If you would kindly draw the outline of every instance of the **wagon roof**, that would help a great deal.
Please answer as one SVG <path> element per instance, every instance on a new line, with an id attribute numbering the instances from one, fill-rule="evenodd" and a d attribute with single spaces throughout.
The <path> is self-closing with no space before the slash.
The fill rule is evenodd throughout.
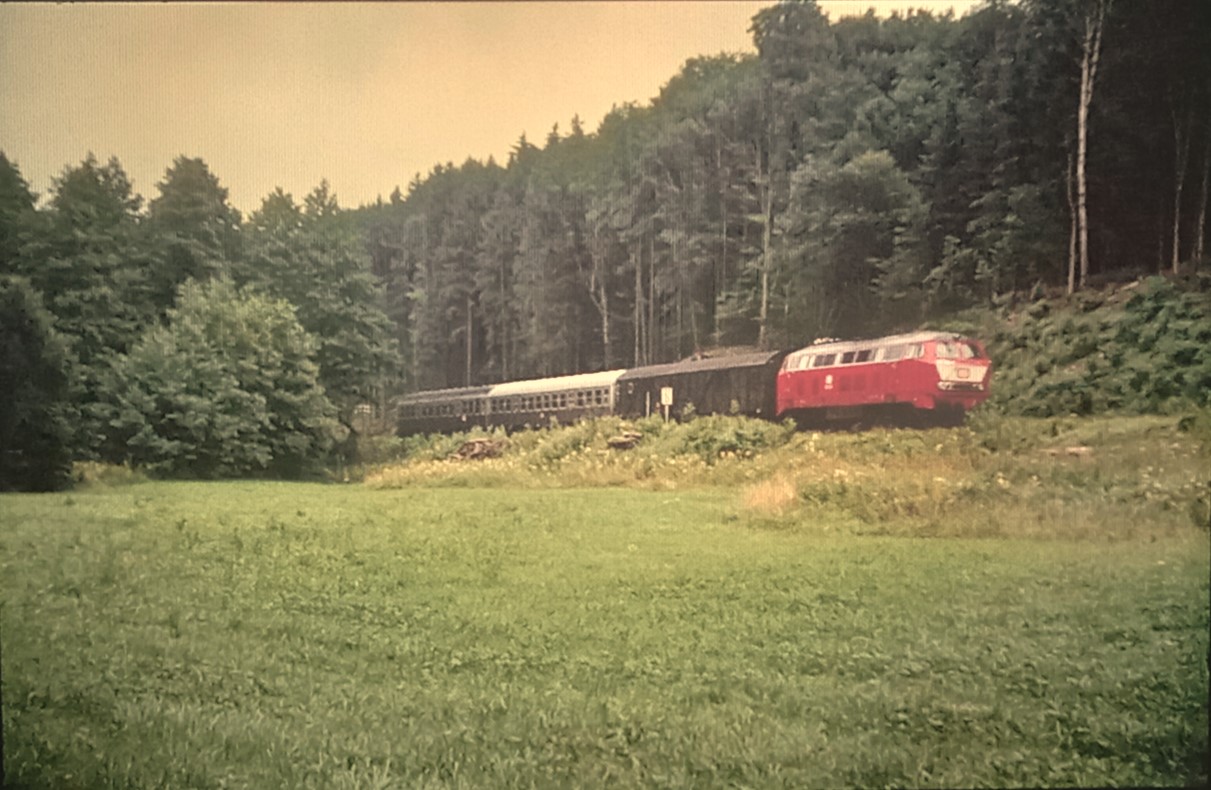
<path id="1" fill-rule="evenodd" d="M 502 383 L 492 386 L 488 393 L 489 397 L 494 397 L 598 388 L 612 386 L 619 377 L 625 372 L 621 369 L 614 370 Z"/>
<path id="2" fill-rule="evenodd" d="M 417 403 L 435 400 L 446 400 L 464 397 L 477 397 L 482 396 L 490 390 L 489 385 L 421 391 L 404 395 L 399 398 L 400 403 Z"/>
<path id="3" fill-rule="evenodd" d="M 692 359 L 672 363 L 647 366 L 628 370 L 620 377 L 620 381 L 643 379 L 661 376 L 701 372 L 725 369 L 759 367 L 781 358 L 786 352 L 782 351 L 763 352 L 714 357 L 696 360 Z"/>

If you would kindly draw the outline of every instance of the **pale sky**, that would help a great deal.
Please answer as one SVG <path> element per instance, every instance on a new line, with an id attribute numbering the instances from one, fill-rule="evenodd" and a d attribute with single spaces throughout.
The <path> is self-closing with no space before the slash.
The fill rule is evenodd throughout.
<path id="1" fill-rule="evenodd" d="M 92 151 L 102 161 L 116 155 L 145 200 L 159 194 L 155 186 L 176 156 L 202 157 L 230 192 L 231 203 L 247 214 L 278 185 L 299 199 L 326 177 L 344 207 L 371 202 L 441 163 L 496 157 L 502 165 L 521 134 L 541 146 L 554 123 L 565 133 L 574 114 L 591 133 L 614 104 L 649 103 L 689 57 L 753 51 L 748 27 L 753 14 L 772 2 L 611 2 L 142 4 L 0 4 L 0 150 L 16 163 L 34 191 L 45 197 L 53 178 Z M 874 8 L 880 13 L 914 8 L 965 13 L 976 0 L 859 1 L 823 0 L 820 5 L 833 17 Z"/>

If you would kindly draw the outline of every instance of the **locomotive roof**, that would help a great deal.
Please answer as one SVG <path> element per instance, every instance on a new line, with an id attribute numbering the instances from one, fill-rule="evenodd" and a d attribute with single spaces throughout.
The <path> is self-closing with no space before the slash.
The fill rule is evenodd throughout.
<path id="1" fill-rule="evenodd" d="M 784 351 L 763 352 L 685 360 L 678 362 L 640 367 L 627 370 L 618 380 L 623 381 L 649 378 L 657 376 L 672 375 L 736 368 L 759 367 L 778 359 L 787 352 Z"/>
<path id="2" fill-rule="evenodd" d="M 868 339 L 852 340 L 831 340 L 810 345 L 795 350 L 794 354 L 809 353 L 830 353 L 900 344 L 920 343 L 932 340 L 945 340 L 950 341 L 962 339 L 961 335 L 952 332 L 930 331 L 919 331 L 919 332 L 900 334 Z"/>
<path id="3" fill-rule="evenodd" d="M 488 397 L 494 397 L 598 388 L 612 386 L 619 377 L 625 372 L 621 369 L 521 381 L 506 382 L 492 386 L 488 393 Z"/>

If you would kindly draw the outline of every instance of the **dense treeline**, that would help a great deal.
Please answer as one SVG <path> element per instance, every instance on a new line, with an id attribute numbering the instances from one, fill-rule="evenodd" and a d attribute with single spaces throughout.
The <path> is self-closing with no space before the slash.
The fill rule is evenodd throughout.
<path id="1" fill-rule="evenodd" d="M 881 20 L 870 15 L 829 24 L 813 2 L 780 3 L 753 18 L 756 57 L 722 56 L 690 60 L 649 106 L 618 106 L 591 135 L 574 119 L 566 135 L 554 128 L 539 148 L 522 136 L 504 166 L 491 161 L 439 166 L 387 201 L 360 211 L 377 271 L 386 282 L 410 388 L 450 386 L 664 361 L 713 345 L 791 346 L 816 336 L 873 333 L 918 323 L 929 315 L 1039 285 L 1081 287 L 1098 278 L 1166 270 L 1204 257 L 1211 136 L 1210 8 L 1187 0 L 1033 0 L 987 3 L 962 19 L 921 13 Z"/>
<path id="2" fill-rule="evenodd" d="M 179 157 L 167 170 L 146 210 L 117 160 L 102 164 L 91 155 L 56 178 L 47 205 L 39 207 L 17 167 L 0 153 L 0 300 L 4 309 L 2 346 L 3 410 L 0 488 L 55 488 L 67 482 L 71 458 L 127 462 L 168 475 L 223 477 L 264 474 L 296 476 L 319 469 L 327 460 L 356 455 L 359 405 L 381 403 L 400 366 L 384 296 L 351 212 L 342 211 L 324 182 L 298 203 L 278 189 L 245 221 L 228 202 L 227 192 L 201 159 Z"/>
<path id="3" fill-rule="evenodd" d="M 357 409 L 396 390 L 463 385 L 668 361 L 709 346 L 790 346 L 819 337 L 881 333 L 1017 291 L 1050 286 L 1078 290 L 1100 279 L 1176 270 L 1205 261 L 1211 134 L 1211 6 L 1191 0 L 991 0 L 961 19 L 922 13 L 879 19 L 871 15 L 829 23 L 812 0 L 763 9 L 751 21 L 757 54 L 691 59 L 650 104 L 617 106 L 591 134 L 575 119 L 537 145 L 522 136 L 503 165 L 491 160 L 442 165 L 372 206 L 344 211 L 324 183 L 298 202 L 278 188 L 246 219 L 201 159 L 178 157 L 145 206 L 118 162 L 89 158 L 64 170 L 40 205 L 14 163 L 0 155 L 0 294 L 4 301 L 4 486 L 56 485 L 66 457 L 127 461 L 183 475 L 298 474 L 332 456 L 356 453 Z"/>

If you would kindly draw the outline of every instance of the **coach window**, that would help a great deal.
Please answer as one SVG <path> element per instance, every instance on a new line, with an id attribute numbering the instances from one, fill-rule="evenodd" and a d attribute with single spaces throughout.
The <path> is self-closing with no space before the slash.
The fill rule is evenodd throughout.
<path id="1" fill-rule="evenodd" d="M 833 364 L 836 358 L 836 354 L 819 354 L 815 356 L 812 367 L 816 368 L 825 367 Z"/>

